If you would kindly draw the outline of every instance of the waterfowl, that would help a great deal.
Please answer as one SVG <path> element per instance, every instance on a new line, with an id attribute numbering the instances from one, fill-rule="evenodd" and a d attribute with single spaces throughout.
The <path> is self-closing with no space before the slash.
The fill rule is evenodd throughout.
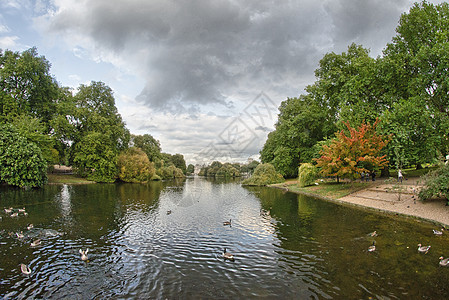
<path id="1" fill-rule="evenodd" d="M 442 266 L 447 267 L 445 266 L 449 266 L 449 258 L 443 258 L 443 256 L 442 256 L 438 259 L 440 259 L 439 265 Z"/>
<path id="2" fill-rule="evenodd" d="M 21 209 L 19 207 L 18 212 L 20 212 L 24 213 L 25 211 L 25 207 Z"/>
<path id="3" fill-rule="evenodd" d="M 376 231 L 369 233 L 368 236 L 375 237 L 377 236 L 377 231 Z"/>
<path id="4" fill-rule="evenodd" d="M 84 251 L 80 249 L 79 252 L 81 255 L 81 260 L 86 261 L 88 260 L 88 258 L 87 254 L 89 250 L 88 248 Z"/>
<path id="5" fill-rule="evenodd" d="M 21 266 L 21 271 L 22 273 L 27 275 L 31 273 L 31 269 L 26 265 L 22 263 Z"/>
<path id="6" fill-rule="evenodd" d="M 28 230 L 30 230 L 34 228 L 34 225 L 33 224 L 29 224 L 27 227 Z"/>
<path id="7" fill-rule="evenodd" d="M 18 213 L 16 212 L 14 213 L 13 213 L 9 216 L 14 217 L 18 217 Z"/>
<path id="8" fill-rule="evenodd" d="M 169 210 L 167 211 L 167 215 L 171 214 L 172 212 L 173 211 Z"/>
<path id="9" fill-rule="evenodd" d="M 429 250 L 431 248 L 430 244 L 429 246 L 423 246 L 420 244 L 418 244 L 418 252 L 424 253 L 426 254 Z"/>
<path id="10" fill-rule="evenodd" d="M 41 240 L 40 239 L 36 239 L 38 240 L 33 240 L 35 241 L 31 242 L 30 246 L 33 247 L 39 246 L 41 244 Z"/>
<path id="11" fill-rule="evenodd" d="M 442 235 L 444 230 L 444 228 L 442 228 L 441 231 L 433 229 L 433 233 L 436 235 Z"/>
<path id="12" fill-rule="evenodd" d="M 234 261 L 234 255 L 230 254 L 232 253 L 226 252 L 226 248 L 224 248 L 223 254 L 222 254 L 224 259 L 226 260 L 227 259 L 231 261 Z"/>
<path id="13" fill-rule="evenodd" d="M 231 219 L 228 221 L 223 222 L 223 225 L 226 226 L 228 225 L 231 226 Z"/>
<path id="14" fill-rule="evenodd" d="M 375 245 L 375 241 L 374 240 L 372 245 L 368 247 L 368 252 L 372 252 L 375 251 L 376 247 Z"/>
<path id="15" fill-rule="evenodd" d="M 10 208 L 6 208 L 4 209 L 5 213 L 10 214 L 8 213 L 12 213 L 13 209 L 11 206 Z"/>
<path id="16" fill-rule="evenodd" d="M 24 238 L 23 232 L 19 232 L 21 233 L 16 233 L 17 238 L 21 239 Z"/>

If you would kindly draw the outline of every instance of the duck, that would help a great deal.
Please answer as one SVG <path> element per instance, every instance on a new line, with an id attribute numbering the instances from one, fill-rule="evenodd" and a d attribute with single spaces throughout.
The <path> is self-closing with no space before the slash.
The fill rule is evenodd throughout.
<path id="1" fill-rule="evenodd" d="M 24 213 L 25 211 L 25 207 L 24 207 L 20 209 L 19 207 L 18 212 L 20 212 Z"/>
<path id="2" fill-rule="evenodd" d="M 377 231 L 375 231 L 370 233 L 367 235 L 371 237 L 376 237 L 377 235 Z"/>
<path id="3" fill-rule="evenodd" d="M 225 226 L 229 226 L 227 225 L 231 226 L 231 219 L 228 221 L 223 222 L 224 227 Z"/>
<path id="4" fill-rule="evenodd" d="M 26 265 L 22 263 L 21 266 L 21 271 L 22 273 L 27 275 L 31 273 L 31 269 Z"/>
<path id="5" fill-rule="evenodd" d="M 418 252 L 425 253 L 425 254 L 429 251 L 431 247 L 430 245 L 428 246 L 423 246 L 420 244 L 418 244 Z"/>
<path id="6" fill-rule="evenodd" d="M 227 259 L 231 261 L 234 261 L 234 255 L 233 255 L 225 250 L 227 249 L 225 247 L 222 255 L 225 260 Z"/>
<path id="7" fill-rule="evenodd" d="M 88 260 L 88 258 L 87 254 L 89 250 L 88 248 L 84 251 L 80 249 L 79 252 L 81 255 L 81 260 L 86 261 Z"/>
<path id="8" fill-rule="evenodd" d="M 172 212 L 173 211 L 169 210 L 167 211 L 167 215 L 170 215 Z"/>
<path id="9" fill-rule="evenodd" d="M 443 256 L 439 257 L 440 260 L 439 265 L 444 267 L 449 266 L 449 258 L 443 258 Z"/>
<path id="10" fill-rule="evenodd" d="M 368 247 L 368 252 L 372 252 L 375 251 L 376 247 L 375 245 L 375 241 L 374 240 L 372 245 Z"/>
<path id="11" fill-rule="evenodd" d="M 18 217 L 18 213 L 16 212 L 13 213 L 9 216 L 14 217 Z"/>
<path id="12" fill-rule="evenodd" d="M 41 244 L 41 240 L 40 239 L 36 239 L 38 240 L 33 240 L 35 241 L 31 242 L 30 246 L 33 247 L 39 246 Z"/>
<path id="13" fill-rule="evenodd" d="M 21 231 L 20 233 L 16 233 L 17 238 L 21 239 L 24 238 L 23 232 Z"/>
<path id="14" fill-rule="evenodd" d="M 34 228 L 34 225 L 33 224 L 29 224 L 27 227 L 28 230 L 30 230 Z"/>
<path id="15" fill-rule="evenodd" d="M 6 208 L 4 209 L 5 213 L 10 214 L 8 213 L 12 213 L 13 209 L 11 206 L 10 208 Z"/>
<path id="16" fill-rule="evenodd" d="M 433 229 L 433 233 L 436 235 L 442 235 L 444 230 L 444 228 L 442 228 L 440 232 L 440 230 L 437 230 Z"/>

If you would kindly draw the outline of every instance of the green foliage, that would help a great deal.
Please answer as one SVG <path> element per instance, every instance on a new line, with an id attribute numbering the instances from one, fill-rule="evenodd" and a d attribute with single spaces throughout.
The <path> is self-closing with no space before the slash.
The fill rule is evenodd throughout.
<path id="1" fill-rule="evenodd" d="M 160 142 L 154 138 L 154 137 L 149 134 L 145 134 L 143 135 L 132 135 L 131 137 L 131 141 L 134 146 L 141 149 L 146 153 L 148 157 L 151 162 L 155 162 L 157 160 L 161 159 L 161 149 Z"/>
<path id="2" fill-rule="evenodd" d="M 277 183 L 281 183 L 285 181 L 281 174 L 280 174 L 275 170 L 274 166 L 268 163 L 264 163 L 257 166 L 253 174 L 250 178 L 246 179 L 242 182 L 242 185 L 259 186 L 263 186 Z"/>
<path id="3" fill-rule="evenodd" d="M 19 135 L 19 134 L 12 126 L 4 125 L 0 125 L 0 181 L 14 186 L 23 187 L 40 187 L 47 182 L 47 175 L 46 173 L 47 165 L 43 157 L 40 149 L 34 143 Z"/>
<path id="4" fill-rule="evenodd" d="M 215 176 L 218 177 L 240 177 L 240 173 L 238 169 L 233 166 L 229 163 L 225 163 L 216 173 Z"/>
<path id="5" fill-rule="evenodd" d="M 193 164 L 189 164 L 187 167 L 186 173 L 189 174 L 193 174 L 195 170 L 195 168 Z"/>
<path id="6" fill-rule="evenodd" d="M 125 182 L 146 182 L 150 180 L 155 175 L 155 171 L 154 164 L 150 162 L 146 154 L 140 148 L 131 147 L 120 154 L 118 158 L 117 165 L 119 172 L 119 179 Z"/>
<path id="7" fill-rule="evenodd" d="M 314 182 L 318 177 L 318 170 L 313 164 L 309 163 L 304 163 L 299 167 L 298 176 L 298 183 L 300 187 L 303 187 L 308 186 L 313 184 Z"/>
<path id="8" fill-rule="evenodd" d="M 423 187 L 419 193 L 419 200 L 425 200 L 437 197 L 444 197 L 449 203 L 449 164 L 447 163 L 437 169 L 432 171 L 431 171 L 422 177 L 423 181 Z"/>
<path id="9" fill-rule="evenodd" d="M 223 165 L 222 163 L 218 161 L 215 161 L 211 163 L 211 165 L 203 167 L 200 171 L 199 175 L 201 176 L 214 177 L 216 176 L 217 172 L 221 169 Z"/>
<path id="10" fill-rule="evenodd" d="M 78 174 L 90 180 L 98 182 L 115 182 L 117 175 L 117 170 L 116 163 L 117 155 L 114 148 L 111 144 L 109 137 L 104 134 L 97 132 L 92 132 L 82 138 L 80 142 L 75 147 L 74 166 L 75 164 Z"/>
<path id="11" fill-rule="evenodd" d="M 160 178 L 165 179 L 181 178 L 185 177 L 183 172 L 181 169 L 177 168 L 173 165 L 169 165 L 169 166 L 162 167 L 157 169 L 156 172 L 156 173 Z"/>

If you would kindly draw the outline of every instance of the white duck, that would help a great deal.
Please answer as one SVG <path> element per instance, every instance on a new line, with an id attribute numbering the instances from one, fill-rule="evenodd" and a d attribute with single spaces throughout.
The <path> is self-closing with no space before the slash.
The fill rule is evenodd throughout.
<path id="1" fill-rule="evenodd" d="M 22 273 L 27 275 L 31 273 L 31 269 L 26 265 L 22 263 L 21 266 L 21 271 Z"/>
<path id="2" fill-rule="evenodd" d="M 81 260 L 86 261 L 88 260 L 88 258 L 87 254 L 89 250 L 88 248 L 84 251 L 80 249 L 79 252 L 81 255 Z"/>
<path id="3" fill-rule="evenodd" d="M 442 256 L 438 259 L 440 259 L 439 265 L 442 266 L 447 267 L 445 266 L 449 266 L 449 258 L 443 258 L 443 256 Z"/>
<path id="4" fill-rule="evenodd" d="M 418 252 L 425 253 L 425 254 L 429 251 L 431 247 L 430 245 L 428 246 L 423 246 L 420 244 L 418 244 Z"/>
<path id="5" fill-rule="evenodd" d="M 30 246 L 33 247 L 39 246 L 41 244 L 41 240 L 40 239 L 36 239 L 38 240 L 33 240 L 35 241 L 31 242 Z"/>

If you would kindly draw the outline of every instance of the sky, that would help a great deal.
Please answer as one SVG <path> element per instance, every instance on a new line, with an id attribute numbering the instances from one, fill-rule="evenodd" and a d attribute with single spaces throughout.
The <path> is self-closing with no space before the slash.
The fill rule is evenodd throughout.
<path id="1" fill-rule="evenodd" d="M 132 134 L 150 134 L 161 142 L 162 152 L 183 154 L 187 163 L 207 163 L 214 160 L 245 163 L 249 158 L 257 159 L 269 132 L 274 130 L 280 102 L 304 93 L 304 88 L 315 81 L 314 72 L 324 54 L 332 52 L 339 54 L 345 51 L 350 44 L 355 43 L 369 49 L 372 57 L 378 57 L 394 35 L 401 14 L 408 12 L 415 1 L 403 0 L 308 0 L 286 1 L 249 0 L 0 0 L 0 50 L 24 51 L 34 46 L 51 64 L 51 73 L 61 85 L 75 89 L 81 84 L 88 84 L 92 81 L 101 81 L 113 89 L 118 110 Z M 427 1 L 436 4 L 444 1 Z"/>

